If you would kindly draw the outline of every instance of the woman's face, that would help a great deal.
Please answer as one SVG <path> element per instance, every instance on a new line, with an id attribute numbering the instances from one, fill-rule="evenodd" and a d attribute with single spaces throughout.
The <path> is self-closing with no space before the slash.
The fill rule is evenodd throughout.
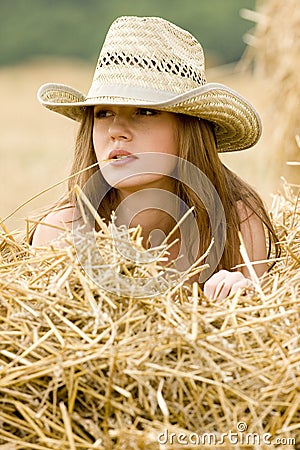
<path id="1" fill-rule="evenodd" d="M 173 172 L 177 162 L 177 119 L 175 114 L 146 108 L 127 106 L 99 106 L 94 106 L 93 144 L 99 165 L 104 177 L 108 183 L 126 194 L 144 188 L 152 187 L 173 190 L 174 180 L 167 176 Z"/>

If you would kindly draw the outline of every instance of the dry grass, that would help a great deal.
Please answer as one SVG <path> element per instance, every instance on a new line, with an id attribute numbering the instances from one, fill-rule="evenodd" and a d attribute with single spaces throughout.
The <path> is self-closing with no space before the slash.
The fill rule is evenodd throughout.
<path id="1" fill-rule="evenodd" d="M 77 260 L 73 246 L 33 249 L 17 242 L 7 232 L 2 234 L 1 250 L 0 325 L 0 443 L 11 449 L 131 449 L 182 448 L 182 444 L 159 445 L 157 439 L 160 432 L 211 433 L 219 440 L 222 433 L 234 432 L 239 422 L 247 423 L 247 433 L 270 433 L 273 438 L 299 439 L 299 422 L 300 355 L 299 346 L 300 314 L 299 304 L 300 288 L 300 213 L 299 198 L 285 185 L 285 194 L 274 198 L 272 216 L 280 236 L 283 254 L 260 293 L 256 290 L 241 292 L 218 303 L 212 303 L 205 299 L 195 283 L 192 288 L 177 281 L 170 291 L 149 297 L 135 298 L 105 291 L 84 274 Z M 115 270 L 127 275 L 129 280 L 143 272 L 145 278 L 162 273 L 160 262 L 153 263 L 150 268 L 143 263 L 134 267 L 120 256 L 115 259 Z M 107 247 L 111 256 L 111 235 L 104 226 L 101 231 L 102 253 Z M 296 449 L 300 442 L 282 446 L 260 444 L 254 448 L 275 448 Z M 132 230 L 131 243 L 138 243 L 138 232 Z M 99 250 L 97 246 L 89 249 L 91 261 Z M 101 271 L 112 277 L 112 268 L 102 266 Z M 210 444 L 199 448 L 215 448 Z M 128 237 L 118 237 L 128 243 Z M 224 448 L 232 448 L 228 442 Z M 241 444 L 233 448 L 245 448 Z M 68 233 L 63 239 L 70 240 Z"/>

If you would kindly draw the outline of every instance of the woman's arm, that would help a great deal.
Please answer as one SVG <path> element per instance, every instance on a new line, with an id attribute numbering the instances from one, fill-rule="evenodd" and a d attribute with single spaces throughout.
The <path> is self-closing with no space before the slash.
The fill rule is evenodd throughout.
<path id="1" fill-rule="evenodd" d="M 267 257 L 266 236 L 262 222 L 258 216 L 249 208 L 244 205 L 238 207 L 239 214 L 240 218 L 240 229 L 244 242 L 247 253 L 251 262 L 260 261 L 266 261 Z M 262 263 L 253 265 L 253 269 L 254 268 L 258 277 L 262 276 L 266 272 L 268 267 L 266 262 Z M 247 267 L 243 267 L 241 271 L 246 277 L 250 277 Z"/>
<path id="2" fill-rule="evenodd" d="M 241 202 L 238 202 L 237 206 L 240 222 L 240 229 L 248 256 L 251 262 L 253 262 L 267 259 L 266 238 L 262 222 L 255 213 Z M 247 267 L 242 267 L 239 271 L 231 272 L 226 270 L 222 270 L 214 274 L 211 278 L 207 280 L 204 286 L 204 293 L 208 298 L 215 299 L 222 299 L 235 292 L 239 289 L 251 285 L 249 272 Z M 265 261 L 264 263 L 252 265 L 258 277 L 262 276 L 267 269 L 267 264 Z"/>

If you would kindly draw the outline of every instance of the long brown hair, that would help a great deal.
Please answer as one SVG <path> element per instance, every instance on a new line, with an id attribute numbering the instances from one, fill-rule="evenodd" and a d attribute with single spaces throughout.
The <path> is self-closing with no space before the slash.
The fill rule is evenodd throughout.
<path id="1" fill-rule="evenodd" d="M 240 227 L 240 215 L 238 211 L 238 201 L 242 202 L 252 213 L 258 216 L 266 228 L 268 236 L 268 256 L 269 258 L 274 245 L 274 257 L 279 257 L 279 248 L 276 244 L 278 240 L 275 232 L 263 202 L 255 190 L 226 167 L 219 158 L 214 133 L 214 125 L 205 120 L 182 114 L 176 114 L 178 121 L 178 156 L 184 160 L 189 161 L 202 171 L 213 185 L 220 199 L 224 209 L 226 222 L 226 240 L 224 250 L 214 271 L 225 269 L 229 270 L 240 262 L 239 251 L 240 244 L 238 234 Z M 60 209 L 70 205 L 74 205 L 76 201 L 74 189 L 77 184 L 82 189 L 94 173 L 99 172 L 97 165 L 97 160 L 93 145 L 92 135 L 93 127 L 93 107 L 87 107 L 77 135 L 74 157 L 70 175 L 74 175 L 69 179 L 67 192 L 52 208 Z M 206 209 L 196 193 L 184 183 L 177 181 L 175 194 L 189 207 L 194 207 L 194 213 L 201 238 L 199 251 L 203 253 L 208 248 L 211 238 L 211 233 L 209 219 Z M 109 222 L 112 210 L 117 206 L 118 197 L 116 189 L 111 188 L 98 209 L 99 215 Z M 30 231 L 29 240 L 30 242 L 36 228 L 36 223 Z M 82 170 L 94 164 L 93 168 L 83 171 Z"/>
<path id="2" fill-rule="evenodd" d="M 259 217 L 267 230 L 268 240 L 268 259 L 274 249 L 274 258 L 279 256 L 280 250 L 277 244 L 278 240 L 273 226 L 262 200 L 255 190 L 222 163 L 219 157 L 214 132 L 214 125 L 208 121 L 179 113 L 178 128 L 178 136 L 179 144 L 178 153 L 180 157 L 191 162 L 203 172 L 215 188 L 223 206 L 226 222 L 226 240 L 224 250 L 215 271 L 225 269 L 229 270 L 242 261 L 239 252 L 240 244 L 238 233 L 240 231 L 241 219 L 239 204 L 251 211 L 244 220 L 253 214 Z M 208 214 L 201 201 L 193 191 L 185 184 L 179 183 L 177 187 L 177 195 L 190 206 L 194 206 L 201 240 L 202 252 L 208 247 L 211 237 Z"/>

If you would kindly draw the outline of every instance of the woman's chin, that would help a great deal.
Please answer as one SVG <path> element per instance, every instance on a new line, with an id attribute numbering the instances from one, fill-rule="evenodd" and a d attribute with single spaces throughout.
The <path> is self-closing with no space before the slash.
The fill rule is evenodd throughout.
<path id="1" fill-rule="evenodd" d="M 109 176 L 108 177 L 106 173 L 105 179 L 110 185 L 118 190 L 122 191 L 126 191 L 133 192 L 139 190 L 155 187 L 159 189 L 165 189 L 165 184 L 162 179 L 164 177 L 157 175 L 150 174 L 144 175 L 146 174 L 140 175 L 141 174 L 124 176 L 120 177 L 115 174 Z"/>

